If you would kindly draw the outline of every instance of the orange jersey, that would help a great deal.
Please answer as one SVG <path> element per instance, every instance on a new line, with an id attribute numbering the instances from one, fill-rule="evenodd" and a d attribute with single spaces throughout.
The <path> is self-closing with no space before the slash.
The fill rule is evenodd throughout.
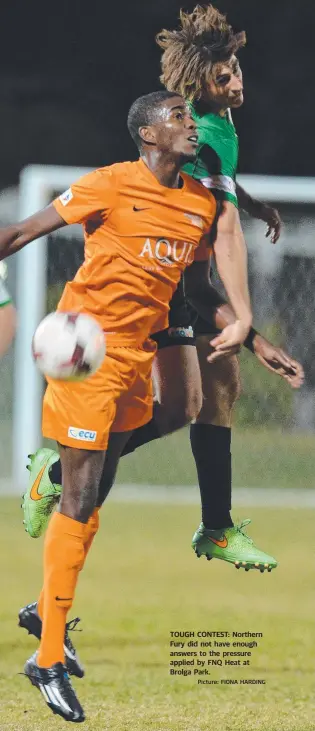
<path id="1" fill-rule="evenodd" d="M 179 281 L 182 272 L 194 259 L 196 250 L 203 236 L 209 232 L 216 210 L 216 204 L 212 193 L 186 174 L 182 173 L 183 185 L 180 189 L 167 188 L 160 183 L 141 159 L 136 162 L 126 162 L 99 169 L 81 178 L 52 203 L 57 211 L 68 224 L 82 223 L 85 237 L 85 259 L 73 281 L 67 283 L 58 308 L 64 311 L 86 312 L 96 318 L 108 336 L 108 341 L 121 345 L 143 342 L 151 333 L 167 328 L 169 303 Z"/>

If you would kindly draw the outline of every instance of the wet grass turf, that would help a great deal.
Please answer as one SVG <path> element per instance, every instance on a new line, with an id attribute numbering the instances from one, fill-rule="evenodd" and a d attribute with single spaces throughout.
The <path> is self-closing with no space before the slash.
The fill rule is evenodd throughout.
<path id="1" fill-rule="evenodd" d="M 314 681 L 314 511 L 280 509 L 250 510 L 253 522 L 249 532 L 259 546 L 279 558 L 279 567 L 270 574 L 239 571 L 224 562 L 197 560 L 190 547 L 191 535 L 199 520 L 199 511 L 196 507 L 109 503 L 103 511 L 101 528 L 80 579 L 75 604 L 70 616 L 82 616 L 83 632 L 72 635 L 86 669 L 86 678 L 73 682 L 88 717 L 82 728 L 92 731 L 210 731 L 311 731 L 315 726 Z M 0 503 L 0 564 L 1 586 L 0 617 L 0 731 L 47 731 L 65 728 L 65 722 L 52 715 L 40 695 L 20 673 L 26 660 L 36 646 L 36 640 L 17 627 L 17 612 L 24 603 L 34 600 L 40 588 L 42 539 L 32 540 L 22 530 L 19 502 L 3 499 Z M 266 685 L 215 685 L 197 684 L 204 676 L 169 676 L 170 631 L 190 631 L 263 632 L 263 638 L 257 638 L 258 647 L 253 648 L 249 666 L 212 666 L 206 679 L 265 679 Z M 249 517 L 242 509 L 240 518 Z"/>
<path id="2" fill-rule="evenodd" d="M 307 434 L 283 432 L 279 429 L 241 429 L 237 426 L 232 433 L 233 484 L 238 487 L 315 488 L 315 437 L 312 433 Z M 131 455 L 121 459 L 117 479 L 121 483 L 147 483 L 165 485 L 184 485 L 197 484 L 196 470 L 190 447 L 189 436 L 189 429 L 187 428 L 143 447 Z"/>

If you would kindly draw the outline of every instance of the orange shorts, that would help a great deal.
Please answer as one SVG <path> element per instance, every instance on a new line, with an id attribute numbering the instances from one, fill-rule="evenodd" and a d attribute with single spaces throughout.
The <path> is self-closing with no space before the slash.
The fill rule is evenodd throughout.
<path id="1" fill-rule="evenodd" d="M 141 346 L 123 347 L 108 347 L 102 366 L 94 375 L 81 382 L 68 382 L 49 379 L 43 402 L 42 432 L 45 437 L 53 439 L 64 445 L 81 449 L 106 450 L 110 431 L 121 432 L 132 430 L 148 422 L 152 417 L 153 402 L 152 383 L 152 365 L 157 346 L 152 340 L 147 340 Z"/>

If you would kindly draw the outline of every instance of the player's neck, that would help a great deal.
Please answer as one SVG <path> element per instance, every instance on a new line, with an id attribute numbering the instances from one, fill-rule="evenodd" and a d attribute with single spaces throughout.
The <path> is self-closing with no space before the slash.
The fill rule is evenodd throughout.
<path id="1" fill-rule="evenodd" d="M 204 116 L 206 114 L 213 114 L 221 117 L 225 117 L 228 109 L 228 107 L 221 107 L 212 102 L 208 100 L 206 101 L 201 100 L 195 103 L 195 108 L 197 112 L 200 116 Z"/>
<path id="2" fill-rule="evenodd" d="M 154 150 L 142 153 L 141 158 L 146 165 L 161 185 L 170 188 L 181 188 L 180 169 L 183 163 L 175 162 L 174 159 L 166 155 L 159 153 Z"/>

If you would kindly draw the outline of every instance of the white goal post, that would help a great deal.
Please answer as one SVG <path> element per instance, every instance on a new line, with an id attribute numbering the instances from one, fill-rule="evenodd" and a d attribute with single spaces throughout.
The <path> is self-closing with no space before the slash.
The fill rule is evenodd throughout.
<path id="1" fill-rule="evenodd" d="M 28 454 L 38 449 L 41 443 L 41 403 L 43 384 L 41 375 L 34 364 L 31 353 L 31 342 L 35 329 L 45 313 L 47 278 L 47 237 L 43 237 L 25 248 L 17 255 L 17 272 L 16 301 L 19 321 L 15 347 L 14 370 L 13 439 L 13 463 L 12 470 L 14 490 L 21 493 L 25 486 L 26 475 L 25 466 Z M 31 165 L 23 169 L 20 176 L 19 195 L 19 221 L 44 207 L 52 200 L 53 195 L 66 189 L 80 176 L 90 171 L 89 168 Z M 240 175 L 237 180 L 252 196 L 264 200 L 293 204 L 315 203 L 315 178 L 276 177 L 245 175 Z M 261 241 L 263 234 L 260 226 L 258 239 L 248 242 L 261 259 L 263 269 L 273 266 L 276 259 L 283 254 L 283 244 L 276 247 L 266 247 Z M 302 249 L 303 255 L 315 256 L 314 238 L 306 237 Z"/>

